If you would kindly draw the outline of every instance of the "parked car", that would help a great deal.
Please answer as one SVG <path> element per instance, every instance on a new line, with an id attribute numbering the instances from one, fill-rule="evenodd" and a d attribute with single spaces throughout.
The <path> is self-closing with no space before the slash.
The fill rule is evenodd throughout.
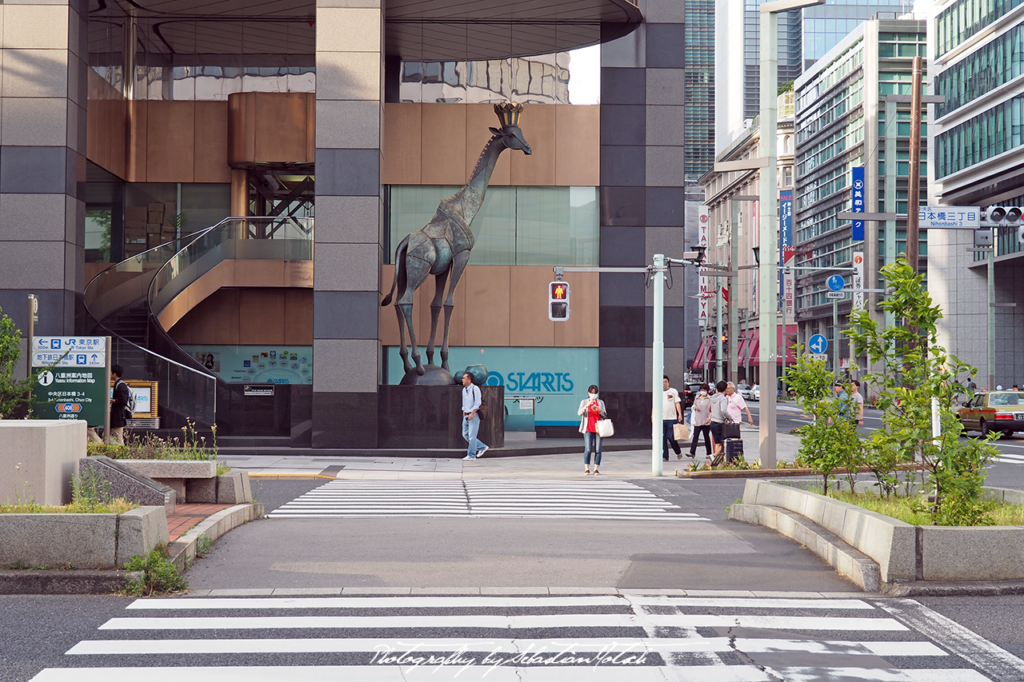
<path id="1" fill-rule="evenodd" d="M 752 400 L 752 387 L 746 384 L 739 384 L 736 388 L 740 396 L 745 400 Z"/>
<path id="2" fill-rule="evenodd" d="M 1011 437 L 1015 431 L 1024 431 L 1024 392 L 1008 391 L 976 392 L 974 397 L 958 410 L 958 416 L 966 431 L 979 431 L 983 436 L 994 430 L 1002 432 L 1004 436 Z"/>
<path id="3" fill-rule="evenodd" d="M 684 387 L 681 397 L 683 401 L 683 405 L 684 409 L 688 409 L 692 407 L 696 395 L 699 394 L 700 388 L 700 383 L 687 383 Z"/>
<path id="4" fill-rule="evenodd" d="M 760 397 L 760 389 L 758 384 L 755 384 L 751 389 L 751 400 L 755 401 L 759 401 Z"/>

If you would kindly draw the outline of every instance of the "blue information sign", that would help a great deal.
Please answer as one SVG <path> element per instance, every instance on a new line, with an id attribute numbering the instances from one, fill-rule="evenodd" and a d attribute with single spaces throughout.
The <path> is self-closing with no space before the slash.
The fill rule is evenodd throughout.
<path id="1" fill-rule="evenodd" d="M 843 290 L 845 286 L 845 279 L 840 275 L 833 275 L 828 278 L 827 283 L 828 288 L 832 291 L 839 292 Z"/>
<path id="2" fill-rule="evenodd" d="M 852 192 L 852 197 L 851 212 L 856 213 L 865 213 L 865 175 L 864 166 L 851 168 L 852 176 L 851 186 Z M 852 223 L 852 229 L 851 240 L 854 242 L 865 240 L 864 221 L 855 219 Z"/>
<path id="3" fill-rule="evenodd" d="M 820 354 L 825 352 L 828 347 L 828 343 L 826 337 L 820 334 L 815 334 L 810 339 L 808 346 L 813 353 Z"/>

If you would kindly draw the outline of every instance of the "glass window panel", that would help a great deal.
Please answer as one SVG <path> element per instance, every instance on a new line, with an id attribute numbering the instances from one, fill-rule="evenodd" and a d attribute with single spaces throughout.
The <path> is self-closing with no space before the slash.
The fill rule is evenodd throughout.
<path id="1" fill-rule="evenodd" d="M 598 265 L 599 213 L 596 187 L 519 187 L 517 194 L 517 215 L 516 262 L 521 265 L 555 265 L 566 263 L 581 265 Z"/>

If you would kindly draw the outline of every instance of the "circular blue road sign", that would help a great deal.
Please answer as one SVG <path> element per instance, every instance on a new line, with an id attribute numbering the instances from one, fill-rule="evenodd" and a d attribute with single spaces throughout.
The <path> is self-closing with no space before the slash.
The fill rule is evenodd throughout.
<path id="1" fill-rule="evenodd" d="M 838 292 L 843 290 L 845 286 L 845 282 L 844 278 L 840 275 L 833 275 L 828 278 L 827 283 L 828 288 L 832 291 Z"/>
<path id="2" fill-rule="evenodd" d="M 808 345 L 809 349 L 814 353 L 819 354 L 824 353 L 828 347 L 828 342 L 825 336 L 820 334 L 815 334 L 810 339 Z"/>

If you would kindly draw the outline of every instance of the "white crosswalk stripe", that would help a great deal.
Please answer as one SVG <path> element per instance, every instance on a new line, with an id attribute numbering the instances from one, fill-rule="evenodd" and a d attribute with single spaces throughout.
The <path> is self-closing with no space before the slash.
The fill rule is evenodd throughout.
<path id="1" fill-rule="evenodd" d="M 123 617 L 111 618 L 89 639 L 76 643 L 55 666 L 41 671 L 31 682 L 285 682 L 399 682 L 484 680 L 542 682 L 738 682 L 863 680 L 877 682 L 981 682 L 992 679 L 898 618 L 902 612 L 919 619 L 932 612 L 909 599 L 888 610 L 883 600 L 839 599 L 605 596 L 321 597 L 188 598 L 137 600 L 128 606 Z M 1000 663 L 1012 666 L 1022 662 L 1007 654 Z"/>
<path id="2" fill-rule="evenodd" d="M 641 487 L 624 481 L 589 480 L 584 481 L 368 481 L 336 480 L 314 489 L 268 514 L 271 518 L 461 517 L 539 517 L 681 521 L 707 520 L 694 513 L 688 512 Z"/>
<path id="3" fill-rule="evenodd" d="M 1002 463 L 1020 464 L 1024 464 L 1024 455 L 1013 454 L 1009 453 L 1000 453 L 995 459 L 994 461 Z"/>

